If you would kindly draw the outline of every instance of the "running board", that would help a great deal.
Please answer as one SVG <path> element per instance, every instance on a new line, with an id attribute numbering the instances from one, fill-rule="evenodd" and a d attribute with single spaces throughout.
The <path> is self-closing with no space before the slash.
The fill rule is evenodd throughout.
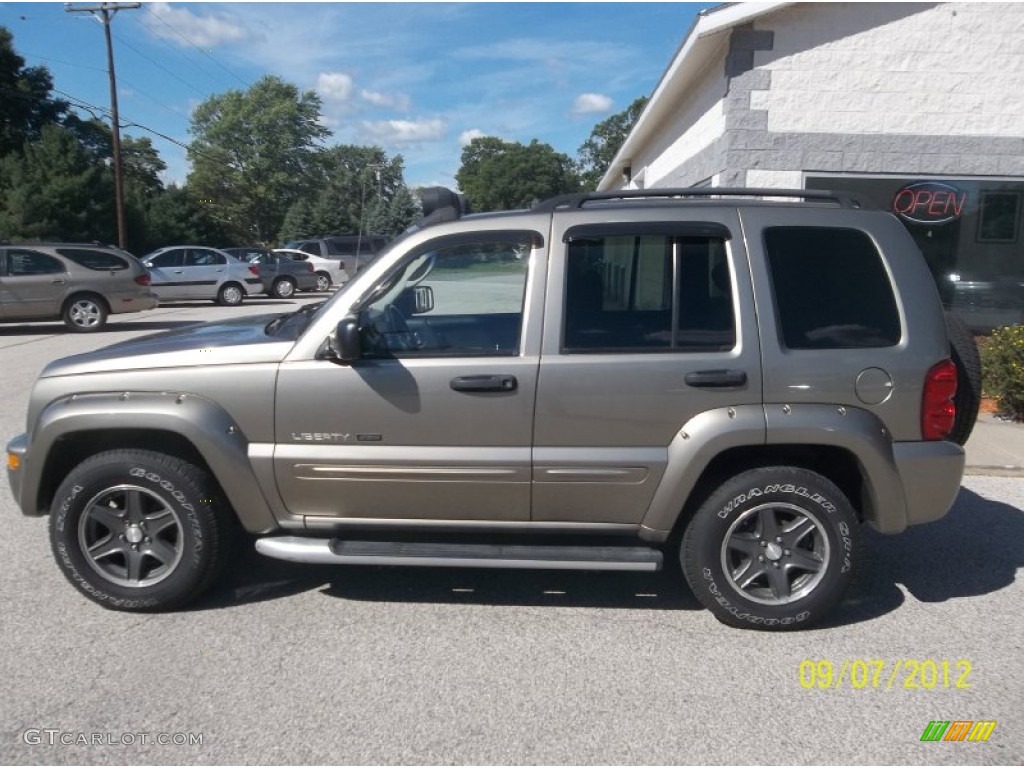
<path id="1" fill-rule="evenodd" d="M 646 547 L 607 546 L 497 545 L 354 541 L 297 537 L 272 537 L 256 540 L 256 548 L 259 553 L 274 558 L 295 562 L 319 564 L 384 565 L 438 567 L 627 571 L 659 571 L 662 564 L 662 552 Z"/>

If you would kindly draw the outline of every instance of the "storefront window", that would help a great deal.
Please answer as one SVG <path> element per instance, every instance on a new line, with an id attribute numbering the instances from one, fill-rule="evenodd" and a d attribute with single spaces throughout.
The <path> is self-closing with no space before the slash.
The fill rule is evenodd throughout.
<path id="1" fill-rule="evenodd" d="M 918 244 L 938 285 L 944 304 L 958 313 L 974 330 L 981 331 L 1024 321 L 1024 180 L 982 179 L 952 179 L 936 177 L 880 177 L 815 175 L 806 178 L 807 189 L 828 189 L 855 193 L 898 216 Z"/>

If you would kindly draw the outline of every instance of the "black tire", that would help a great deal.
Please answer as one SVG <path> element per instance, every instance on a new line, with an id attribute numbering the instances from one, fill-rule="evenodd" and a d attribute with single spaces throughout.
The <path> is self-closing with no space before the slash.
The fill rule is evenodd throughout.
<path id="1" fill-rule="evenodd" d="M 128 611 L 160 611 L 178 608 L 201 594 L 217 576 L 228 558 L 236 522 L 215 484 L 206 472 L 173 456 L 135 449 L 107 451 L 88 459 L 72 470 L 57 491 L 51 508 L 50 531 L 51 544 L 57 563 L 68 580 L 89 599 L 109 609 Z"/>
<path id="2" fill-rule="evenodd" d="M 73 332 L 80 333 L 88 333 L 98 331 L 105 327 L 109 312 L 106 303 L 100 296 L 93 294 L 77 294 L 67 299 L 62 310 L 62 319 L 66 327 Z"/>
<path id="3" fill-rule="evenodd" d="M 237 306 L 242 304 L 245 296 L 245 291 L 243 287 L 236 283 L 226 283 L 220 289 L 216 300 L 218 304 L 226 306 Z"/>
<path id="4" fill-rule="evenodd" d="M 953 312 L 945 312 L 947 332 L 950 342 L 950 355 L 957 369 L 957 392 L 954 398 L 956 409 L 956 416 L 953 428 L 948 439 L 961 445 L 965 445 L 971 434 L 977 419 L 982 395 L 982 369 L 980 355 L 972 334 L 962 319 Z"/>
<path id="5" fill-rule="evenodd" d="M 271 295 L 277 298 L 284 299 L 288 299 L 294 296 L 296 289 L 296 283 L 290 278 L 285 277 L 278 279 L 272 284 Z"/>
<path id="6" fill-rule="evenodd" d="M 330 276 L 324 272 L 316 272 L 316 291 L 321 292 L 325 292 L 330 290 L 332 283 Z"/>
<path id="7" fill-rule="evenodd" d="M 827 478 L 806 469 L 782 466 L 752 469 L 728 479 L 700 506 L 684 532 L 680 555 L 684 575 L 698 600 L 722 622 L 735 627 L 776 631 L 802 629 L 821 621 L 840 601 L 853 576 L 859 553 L 859 522 L 854 509 L 842 492 Z"/>

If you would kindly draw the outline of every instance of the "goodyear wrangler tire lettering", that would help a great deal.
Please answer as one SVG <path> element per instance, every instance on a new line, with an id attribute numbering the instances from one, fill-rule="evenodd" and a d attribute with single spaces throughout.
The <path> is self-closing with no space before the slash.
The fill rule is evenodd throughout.
<path id="1" fill-rule="evenodd" d="M 685 576 L 697 599 L 724 623 L 738 627 L 755 627 L 784 630 L 808 626 L 820 620 L 839 603 L 854 573 L 854 564 L 859 550 L 857 513 L 841 491 L 829 479 L 804 468 L 782 466 L 759 468 L 742 472 L 724 482 L 695 513 L 684 533 L 680 557 Z"/>
<path id="2" fill-rule="evenodd" d="M 226 563 L 235 522 L 216 485 L 203 470 L 173 456 L 142 450 L 115 450 L 99 454 L 74 467 L 56 493 L 51 510 L 51 542 L 58 564 L 68 579 L 83 595 L 107 608 L 129 611 L 171 610 L 194 598 L 207 588 Z"/>

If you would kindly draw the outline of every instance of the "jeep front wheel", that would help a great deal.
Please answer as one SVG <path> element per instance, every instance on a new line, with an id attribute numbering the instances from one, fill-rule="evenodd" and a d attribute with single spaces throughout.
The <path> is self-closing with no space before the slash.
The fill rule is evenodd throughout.
<path id="1" fill-rule="evenodd" d="M 700 507 L 684 532 L 680 558 L 686 579 L 698 600 L 723 622 L 734 627 L 773 630 L 801 629 L 819 621 L 838 604 L 849 584 L 859 550 L 859 523 L 852 505 L 832 482 L 817 473 L 794 467 L 766 467 L 746 471 L 727 480 Z"/>
<path id="2" fill-rule="evenodd" d="M 211 584 L 223 565 L 231 539 L 231 513 L 221 499 L 215 484 L 204 471 L 175 457 L 143 450 L 115 450 L 93 456 L 73 469 L 57 491 L 51 510 L 50 533 L 53 552 L 63 573 L 86 597 L 110 609 L 133 611 L 173 610 L 196 597 Z"/>

